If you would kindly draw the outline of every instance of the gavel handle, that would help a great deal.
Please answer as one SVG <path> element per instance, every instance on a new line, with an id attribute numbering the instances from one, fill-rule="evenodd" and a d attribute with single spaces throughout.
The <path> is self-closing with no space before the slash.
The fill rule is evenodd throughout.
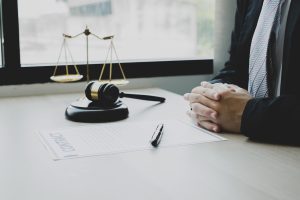
<path id="1" fill-rule="evenodd" d="M 121 98 L 125 97 L 130 98 L 143 100 L 152 101 L 158 101 L 162 103 L 165 102 L 165 98 L 156 96 L 147 95 L 133 94 L 129 94 L 122 92 L 119 94 L 120 99 Z"/>

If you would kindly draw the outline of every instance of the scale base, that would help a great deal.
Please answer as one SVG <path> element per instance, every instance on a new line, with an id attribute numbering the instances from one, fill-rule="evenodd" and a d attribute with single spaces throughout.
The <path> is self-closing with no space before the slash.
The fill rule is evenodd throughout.
<path id="1" fill-rule="evenodd" d="M 67 107 L 65 112 L 66 118 L 72 121 L 79 122 L 90 122 L 88 123 L 95 122 L 105 122 L 116 121 L 121 120 L 127 118 L 129 113 L 128 108 L 121 100 L 117 101 L 114 105 L 110 106 L 106 106 L 100 105 L 87 99 L 88 98 L 84 98 L 76 101 L 72 103 Z"/>

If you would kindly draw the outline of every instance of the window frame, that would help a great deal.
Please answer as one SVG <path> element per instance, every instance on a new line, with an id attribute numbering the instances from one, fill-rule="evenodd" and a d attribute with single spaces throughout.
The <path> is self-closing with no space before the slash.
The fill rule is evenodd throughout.
<path id="1" fill-rule="evenodd" d="M 55 65 L 51 66 L 43 66 L 21 67 L 20 56 L 20 47 L 18 15 L 18 0 L 2 0 L 2 34 L 3 32 L 2 51 L 3 65 L 0 69 L 0 85 L 16 85 L 20 84 L 43 83 L 51 82 L 50 77 L 53 73 Z M 125 62 L 121 63 L 126 76 L 126 78 L 135 78 L 158 77 L 171 76 L 188 75 L 213 74 L 213 59 L 187 59 L 185 60 L 172 60 L 158 61 L 154 60 L 149 61 Z M 89 64 L 89 76 L 91 80 L 99 78 L 100 71 L 102 63 L 97 63 L 95 64 Z M 80 81 L 86 81 L 86 75 L 87 67 L 85 63 L 81 65 L 77 65 L 80 72 L 85 77 Z M 118 74 L 118 67 L 113 67 L 113 75 Z"/>

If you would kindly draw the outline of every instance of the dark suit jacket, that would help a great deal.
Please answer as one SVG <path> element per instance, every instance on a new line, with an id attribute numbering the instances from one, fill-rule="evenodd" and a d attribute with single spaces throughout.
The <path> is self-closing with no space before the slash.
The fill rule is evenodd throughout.
<path id="1" fill-rule="evenodd" d="M 300 0 L 292 0 L 288 16 L 285 35 L 282 72 L 281 97 L 271 98 L 252 99 L 248 102 L 242 117 L 241 132 L 252 139 L 267 140 L 278 142 L 291 142 L 300 143 Z M 235 19 L 235 24 L 231 39 L 231 46 L 229 52 L 230 56 L 229 61 L 225 62 L 225 67 L 211 82 L 219 82 L 235 84 L 243 88 L 247 89 L 248 83 L 248 77 L 249 55 L 251 42 L 262 7 L 263 0 L 237 0 L 237 9 Z"/>

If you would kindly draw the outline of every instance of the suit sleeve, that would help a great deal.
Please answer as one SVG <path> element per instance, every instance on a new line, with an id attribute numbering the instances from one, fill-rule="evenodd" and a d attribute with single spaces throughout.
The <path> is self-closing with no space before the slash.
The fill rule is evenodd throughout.
<path id="1" fill-rule="evenodd" d="M 242 117 L 241 132 L 247 136 L 251 139 L 255 140 L 275 142 L 286 143 L 300 144 L 300 132 L 299 128 L 300 122 L 300 115 L 299 117 L 300 109 L 300 96 L 294 95 L 283 95 L 274 99 L 265 98 L 263 99 L 258 99 L 258 98 L 250 100 L 247 104 Z"/>
<path id="2" fill-rule="evenodd" d="M 240 37 L 241 33 L 243 30 L 243 26 L 247 10 L 248 2 L 247 0 L 237 0 L 237 7 L 235 15 L 235 21 L 234 28 L 231 35 L 231 43 L 229 51 L 229 60 L 225 63 L 225 67 L 209 82 L 214 83 L 218 83 L 216 82 L 234 84 L 246 89 L 247 88 L 248 76 L 248 68 L 247 64 L 243 63 L 241 56 L 240 48 L 245 48 L 245 46 L 241 45 L 240 42 Z"/>

